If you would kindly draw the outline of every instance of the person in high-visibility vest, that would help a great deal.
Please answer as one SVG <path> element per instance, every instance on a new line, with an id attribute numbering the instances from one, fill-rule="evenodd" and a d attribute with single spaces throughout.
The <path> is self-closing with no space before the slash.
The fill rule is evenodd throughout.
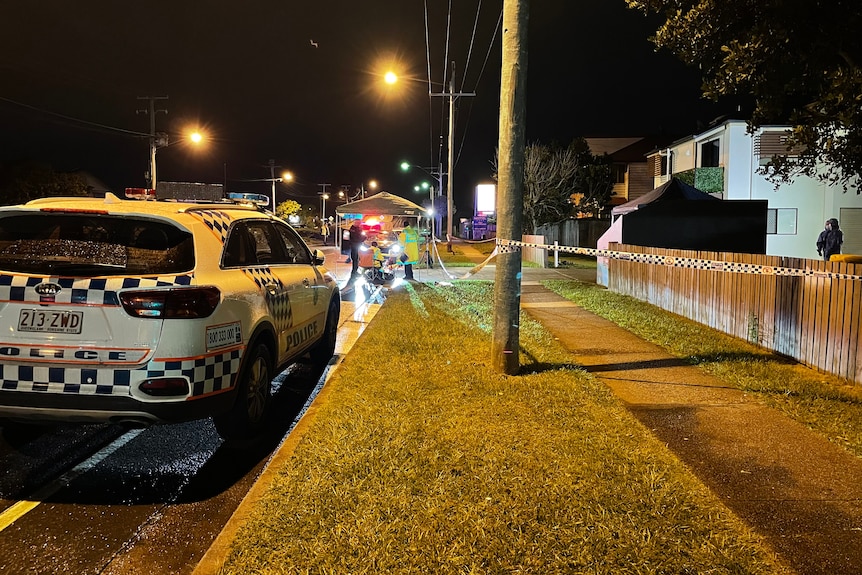
<path id="1" fill-rule="evenodd" d="M 404 278 L 408 280 L 414 279 L 412 266 L 419 262 L 419 246 L 418 248 L 419 236 L 418 231 L 412 227 L 408 220 L 399 236 L 399 243 L 402 249 L 402 254 L 399 259 L 403 263 L 405 273 Z"/>

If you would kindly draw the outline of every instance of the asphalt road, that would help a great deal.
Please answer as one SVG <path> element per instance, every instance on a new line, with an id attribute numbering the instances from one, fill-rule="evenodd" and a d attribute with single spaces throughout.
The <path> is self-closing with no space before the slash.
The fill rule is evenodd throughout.
<path id="1" fill-rule="evenodd" d="M 3 434 L 0 453 L 0 574 L 147 574 L 190 573 L 235 510 L 317 387 L 322 371 L 307 365 L 296 365 L 279 376 L 269 431 L 257 441 L 231 445 L 222 441 L 209 420 L 132 430 L 111 426 L 59 426 L 38 428 L 29 434 Z"/>

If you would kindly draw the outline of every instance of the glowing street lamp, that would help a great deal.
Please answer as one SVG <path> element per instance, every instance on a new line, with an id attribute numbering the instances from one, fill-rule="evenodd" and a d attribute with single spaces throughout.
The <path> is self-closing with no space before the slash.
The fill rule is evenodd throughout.
<path id="1" fill-rule="evenodd" d="M 281 168 L 281 166 L 276 166 L 273 159 L 269 159 L 269 165 L 271 176 L 269 180 L 271 183 L 271 189 L 272 203 L 271 210 L 274 214 L 276 211 L 276 182 L 289 182 L 293 180 L 293 174 L 288 171 L 283 172 L 280 178 L 275 178 L 275 168 L 277 167 Z"/>
<path id="2" fill-rule="evenodd" d="M 326 212 L 325 208 L 326 200 L 330 198 L 328 193 L 323 193 L 321 196 L 322 203 L 321 218 L 321 222 L 325 222 L 326 220 Z"/>
<path id="3" fill-rule="evenodd" d="M 449 106 L 448 139 L 448 161 L 447 204 L 447 242 L 451 242 L 451 237 L 453 233 L 453 213 L 454 209 L 453 196 L 454 180 L 453 176 L 454 168 L 454 136 L 455 100 L 460 97 L 471 96 L 475 96 L 475 93 L 459 93 L 455 91 L 454 62 L 452 62 L 452 73 L 449 79 L 448 93 L 447 91 L 437 93 L 431 92 L 431 87 L 432 83 L 429 77 L 429 97 L 443 97 L 448 98 Z M 398 76 L 393 72 L 387 72 L 383 79 L 389 84 L 393 84 L 398 80 Z M 451 243 L 449 243 L 448 248 L 451 252 Z M 442 190 L 442 186 L 438 186 Z"/>
<path id="4" fill-rule="evenodd" d="M 155 133 L 154 137 L 151 140 L 151 169 L 150 176 L 152 189 L 155 190 L 157 182 L 156 159 L 156 154 L 159 149 L 182 143 L 191 143 L 196 147 L 202 145 L 205 139 L 203 134 L 196 130 L 191 132 L 184 138 L 180 137 L 172 142 L 168 133 L 162 132 Z"/>
<path id="5" fill-rule="evenodd" d="M 378 182 L 375 180 L 370 180 L 367 185 L 368 185 L 369 190 L 375 190 L 378 186 Z M 361 192 L 361 196 L 364 200 L 366 193 L 365 184 L 363 183 L 360 188 Z"/>

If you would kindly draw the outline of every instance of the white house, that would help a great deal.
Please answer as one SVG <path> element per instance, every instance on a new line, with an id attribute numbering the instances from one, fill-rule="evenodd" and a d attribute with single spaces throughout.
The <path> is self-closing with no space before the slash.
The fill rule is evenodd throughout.
<path id="1" fill-rule="evenodd" d="M 815 242 L 827 219 L 834 217 L 838 219 L 845 238 L 843 253 L 862 254 L 862 197 L 853 190 L 846 191 L 840 186 L 830 186 L 815 179 L 800 176 L 790 184 L 776 185 L 757 172 L 775 154 L 786 154 L 787 126 L 768 126 L 749 134 L 744 120 L 727 120 L 702 133 L 678 140 L 662 150 L 657 150 L 648 155 L 651 161 L 654 187 L 658 187 L 672 176 L 686 180 L 700 190 L 730 200 L 768 199 L 767 255 L 817 259 Z"/>

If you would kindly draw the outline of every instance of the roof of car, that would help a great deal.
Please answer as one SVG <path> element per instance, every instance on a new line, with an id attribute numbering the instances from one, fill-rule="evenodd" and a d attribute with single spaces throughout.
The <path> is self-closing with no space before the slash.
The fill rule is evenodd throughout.
<path id="1" fill-rule="evenodd" d="M 122 199 L 108 192 L 104 198 L 82 197 L 52 197 L 33 200 L 23 205 L 2 207 L 0 210 L 7 211 L 11 209 L 18 210 L 24 208 L 37 210 L 92 211 L 99 211 L 115 213 L 158 215 L 168 217 L 176 214 L 204 210 L 225 210 L 247 212 L 251 215 L 260 215 L 268 217 L 274 217 L 268 212 L 261 211 L 256 205 L 228 200 L 221 202 L 206 201 L 202 202 L 174 201 L 150 201 Z"/>

